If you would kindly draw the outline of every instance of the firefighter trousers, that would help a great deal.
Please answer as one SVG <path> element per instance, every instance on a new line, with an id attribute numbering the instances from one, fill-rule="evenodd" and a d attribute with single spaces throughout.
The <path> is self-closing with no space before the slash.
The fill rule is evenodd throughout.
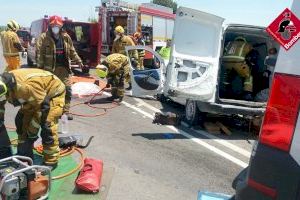
<path id="1" fill-rule="evenodd" d="M 144 70 L 144 56 L 139 56 L 138 61 L 137 69 L 140 70 Z"/>
<path id="2" fill-rule="evenodd" d="M 223 64 L 225 68 L 225 74 L 223 75 L 224 79 L 223 82 L 225 85 L 229 85 L 229 75 L 232 70 L 234 70 L 237 74 L 239 76 L 243 78 L 244 79 L 244 83 L 243 90 L 246 92 L 253 92 L 253 76 L 252 78 L 250 67 L 244 62 L 224 62 Z"/>
<path id="3" fill-rule="evenodd" d="M 35 123 L 41 127 L 37 128 L 34 132 L 27 130 L 33 120 L 33 116 L 37 116 L 37 113 L 30 113 L 27 111 L 20 109 L 17 115 L 15 120 L 17 129 L 18 139 L 18 143 L 17 154 L 33 158 L 33 145 L 38 137 L 39 130 L 42 129 L 40 134 L 42 139 L 43 149 L 44 163 L 46 164 L 53 165 L 57 163 L 59 159 L 60 152 L 58 138 L 58 121 L 62 114 L 65 100 L 65 92 L 51 99 L 46 98 L 41 106 L 40 114 L 38 114 L 40 118 L 35 120 L 39 122 Z"/>
<path id="4" fill-rule="evenodd" d="M 5 71 L 10 71 L 20 68 L 21 64 L 20 60 L 20 56 L 5 56 L 5 59 L 7 63 L 7 66 Z"/>
<path id="5" fill-rule="evenodd" d="M 124 69 L 121 69 L 117 71 L 119 72 L 113 73 L 115 74 L 110 74 L 109 77 L 111 85 L 111 93 L 113 97 L 124 97 L 125 89 L 124 90 L 125 80 L 129 80 L 128 79 L 129 74 L 128 71 Z"/>
<path id="6" fill-rule="evenodd" d="M 70 106 L 72 97 L 71 82 L 70 77 L 71 79 L 71 73 L 68 67 L 63 67 L 59 66 L 57 67 L 56 67 L 53 73 L 65 84 L 66 88 L 65 102 L 64 111 L 62 112 L 67 113 L 69 113 L 70 109 Z"/>

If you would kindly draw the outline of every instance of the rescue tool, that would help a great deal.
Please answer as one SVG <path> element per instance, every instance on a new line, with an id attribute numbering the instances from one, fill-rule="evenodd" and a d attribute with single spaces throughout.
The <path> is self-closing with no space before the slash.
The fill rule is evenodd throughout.
<path id="1" fill-rule="evenodd" d="M 32 159 L 28 157 L 20 156 L 13 156 L 0 160 L 0 200 L 11 200 L 20 199 L 37 200 L 47 199 L 49 195 L 51 183 L 51 172 L 49 168 L 44 166 L 34 165 Z"/>

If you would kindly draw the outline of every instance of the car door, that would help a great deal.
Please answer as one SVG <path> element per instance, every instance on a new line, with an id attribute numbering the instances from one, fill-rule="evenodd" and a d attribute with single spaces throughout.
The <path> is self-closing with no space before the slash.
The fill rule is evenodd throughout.
<path id="1" fill-rule="evenodd" d="M 195 100 L 209 101 L 213 102 L 215 97 L 218 73 L 221 44 L 223 30 L 222 26 L 224 19 L 220 17 L 207 13 L 196 10 L 183 7 L 181 7 L 177 10 L 172 42 L 172 47 L 170 61 L 167 68 L 166 89 L 167 93 L 171 97 L 187 98 Z"/>
<path id="2" fill-rule="evenodd" d="M 162 72 L 164 68 L 164 62 L 157 52 L 153 51 L 150 47 L 144 46 L 126 46 L 126 52 L 130 60 L 130 71 L 132 87 L 132 96 L 141 97 L 146 97 L 153 96 L 157 94 L 162 92 L 164 78 Z M 141 62 L 142 57 L 137 60 L 131 56 L 135 51 L 144 51 L 148 56 Z"/>

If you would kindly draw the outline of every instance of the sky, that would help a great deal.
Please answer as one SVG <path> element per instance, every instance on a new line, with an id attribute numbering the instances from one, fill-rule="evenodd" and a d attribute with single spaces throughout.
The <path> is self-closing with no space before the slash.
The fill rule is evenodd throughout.
<path id="1" fill-rule="evenodd" d="M 77 21 L 87 21 L 88 18 L 98 16 L 95 12 L 95 7 L 100 5 L 101 0 L 0 0 L 0 25 L 5 25 L 9 19 L 13 19 L 20 23 L 21 26 L 30 27 L 31 22 L 37 19 L 41 18 L 45 15 L 59 15 L 63 17 L 67 17 Z M 217 15 L 221 17 L 225 18 L 225 23 L 237 23 L 253 25 L 267 26 L 286 8 L 290 8 L 292 0 L 177 0 L 178 5 L 192 8 Z M 128 0 L 128 2 L 141 3 L 146 3 L 150 0 Z"/>

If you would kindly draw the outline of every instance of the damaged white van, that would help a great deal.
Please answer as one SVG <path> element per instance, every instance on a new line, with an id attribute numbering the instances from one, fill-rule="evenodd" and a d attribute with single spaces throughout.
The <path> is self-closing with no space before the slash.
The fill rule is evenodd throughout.
<path id="1" fill-rule="evenodd" d="M 132 47 L 127 47 L 127 52 L 135 50 L 141 51 L 145 50 L 148 57 L 153 57 L 144 62 L 140 61 L 135 65 L 131 64 L 132 96 L 142 97 L 154 95 L 163 96 L 181 104 L 186 106 L 186 120 L 191 124 L 197 123 L 200 115 L 207 113 L 213 113 L 229 115 L 239 114 L 245 116 L 262 116 L 264 113 L 276 60 L 277 50 L 279 46 L 267 33 L 263 27 L 250 26 L 246 25 L 229 25 L 224 28 L 223 25 L 224 19 L 217 16 L 188 8 L 180 7 L 177 11 L 172 42 L 172 47 L 169 65 L 164 67 L 164 62 L 156 52 L 149 48 L 140 46 Z"/>

